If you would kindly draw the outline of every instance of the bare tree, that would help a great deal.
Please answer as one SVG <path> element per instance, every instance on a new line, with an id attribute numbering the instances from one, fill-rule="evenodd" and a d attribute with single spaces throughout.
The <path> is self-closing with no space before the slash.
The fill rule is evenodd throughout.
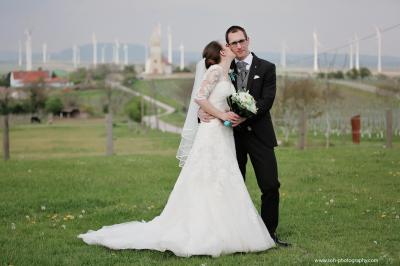
<path id="1" fill-rule="evenodd" d="M 187 112 L 189 104 L 190 104 L 190 99 L 192 91 L 193 81 L 192 79 L 188 79 L 186 80 L 182 80 L 178 83 L 180 84 L 175 84 L 178 90 L 177 91 L 176 95 L 177 99 L 182 106 L 182 110 L 181 111 L 185 113 Z"/>
<path id="2" fill-rule="evenodd" d="M 3 117 L 3 159 L 6 161 L 10 159 L 10 141 L 9 134 L 10 128 L 10 114 L 15 113 L 21 113 L 28 112 L 27 104 L 22 102 L 23 101 L 18 101 L 11 96 L 10 85 L 10 77 L 11 73 L 0 77 L 0 113 Z"/>
<path id="3" fill-rule="evenodd" d="M 316 87 L 316 83 L 309 79 L 294 80 L 296 81 L 287 82 L 282 96 L 284 100 L 285 106 L 287 112 L 291 112 L 291 116 L 295 116 L 299 117 L 298 127 L 299 131 L 299 138 L 298 145 L 299 149 L 304 149 L 306 144 L 307 128 L 307 119 L 310 117 L 316 117 L 322 114 L 319 109 L 318 104 L 321 100 L 321 95 L 320 91 Z"/>
<path id="4" fill-rule="evenodd" d="M 325 62 L 327 65 L 327 72 L 325 76 L 325 87 L 322 93 L 322 97 L 325 109 L 326 126 L 325 139 L 325 145 L 327 148 L 330 146 L 331 124 L 331 117 L 332 109 L 331 111 L 332 104 L 335 100 L 341 97 L 338 91 L 339 90 L 333 90 L 331 89 L 329 79 L 336 76 L 334 75 L 330 75 L 329 73 L 334 70 L 334 67 L 337 54 L 337 49 L 334 54 L 334 55 L 328 63 L 328 58 L 327 53 L 324 54 L 324 58 Z M 358 75 L 358 71 L 354 69 L 355 73 Z"/>
<path id="5" fill-rule="evenodd" d="M 115 82 L 115 76 L 111 73 L 110 73 L 106 75 L 105 82 L 103 85 L 105 90 L 106 96 L 106 106 L 104 112 L 105 110 L 106 135 L 107 135 L 106 140 L 106 155 L 109 156 L 113 155 L 114 152 L 113 147 L 113 118 L 112 97 L 112 90 L 113 82 Z"/>
<path id="6" fill-rule="evenodd" d="M 294 108 L 292 104 L 290 104 L 290 100 L 291 96 L 285 89 L 289 86 L 288 79 L 286 72 L 282 79 L 278 79 L 279 90 L 277 90 L 277 95 L 274 106 L 273 110 L 274 114 L 273 117 L 281 117 L 279 125 L 282 129 L 284 136 L 284 141 L 286 144 L 289 140 L 289 136 L 292 129 Z"/>
<path id="7" fill-rule="evenodd" d="M 388 148 L 392 148 L 393 132 L 393 113 L 392 109 L 388 109 L 386 112 L 386 147 Z"/>

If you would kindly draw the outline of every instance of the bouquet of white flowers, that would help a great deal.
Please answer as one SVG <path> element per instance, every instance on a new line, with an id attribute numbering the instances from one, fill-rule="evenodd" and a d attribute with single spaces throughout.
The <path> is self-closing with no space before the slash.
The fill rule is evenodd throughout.
<path id="1" fill-rule="evenodd" d="M 256 114 L 257 112 L 256 102 L 253 97 L 247 90 L 242 90 L 244 91 L 238 91 L 227 97 L 227 102 L 232 112 L 233 112 L 242 117 L 247 118 L 248 118 Z M 230 126 L 233 124 L 229 121 L 225 121 L 224 124 L 226 126 Z"/>

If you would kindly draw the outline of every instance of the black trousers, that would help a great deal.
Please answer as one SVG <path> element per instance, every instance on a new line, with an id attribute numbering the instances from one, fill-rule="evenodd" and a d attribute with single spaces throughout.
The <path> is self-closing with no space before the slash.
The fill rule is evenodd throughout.
<path id="1" fill-rule="evenodd" d="M 254 169 L 258 185 L 262 193 L 261 198 L 261 216 L 271 236 L 274 234 L 278 225 L 279 215 L 279 190 L 280 184 L 278 178 L 277 162 L 275 155 L 274 148 L 268 147 L 256 137 L 253 131 L 245 129 L 243 130 L 234 132 L 235 139 L 236 153 L 239 166 L 244 179 L 245 181 L 247 159 L 248 161 L 248 154 Z"/>

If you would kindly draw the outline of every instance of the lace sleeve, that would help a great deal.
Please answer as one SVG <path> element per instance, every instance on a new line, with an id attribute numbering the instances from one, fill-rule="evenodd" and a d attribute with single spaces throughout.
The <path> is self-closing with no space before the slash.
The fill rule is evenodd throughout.
<path id="1" fill-rule="evenodd" d="M 200 86 L 199 92 L 197 94 L 195 98 L 195 99 L 200 100 L 207 99 L 216 85 L 220 79 L 222 75 L 222 68 L 217 65 L 212 65 L 207 71 L 205 75 L 205 77 Z"/>

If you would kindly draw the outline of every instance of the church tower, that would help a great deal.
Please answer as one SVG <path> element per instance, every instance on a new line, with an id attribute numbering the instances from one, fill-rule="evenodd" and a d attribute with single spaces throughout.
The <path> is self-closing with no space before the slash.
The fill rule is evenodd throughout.
<path id="1" fill-rule="evenodd" d="M 161 27 L 159 24 L 154 30 L 151 36 L 150 41 L 150 49 L 149 58 L 147 59 L 146 66 L 146 71 L 144 71 L 148 74 L 164 74 L 164 69 L 162 56 L 161 41 Z"/>

